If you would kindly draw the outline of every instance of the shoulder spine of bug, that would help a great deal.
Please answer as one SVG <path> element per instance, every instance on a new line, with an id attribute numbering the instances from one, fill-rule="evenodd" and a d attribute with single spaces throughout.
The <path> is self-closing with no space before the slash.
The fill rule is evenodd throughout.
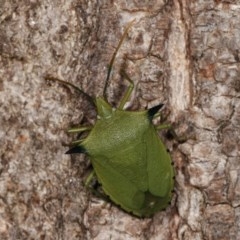
<path id="1" fill-rule="evenodd" d="M 157 129 L 169 128 L 168 125 L 153 126 L 152 119 L 156 116 L 158 116 L 157 112 L 162 108 L 163 104 L 160 104 L 147 110 L 137 111 L 127 111 L 123 110 L 125 104 L 128 100 L 135 85 L 123 69 L 120 73 L 129 83 L 129 86 L 117 109 L 113 108 L 108 102 L 106 93 L 113 64 L 119 49 L 134 21 L 131 21 L 126 28 L 111 59 L 106 79 L 102 97 L 93 98 L 76 86 L 71 83 L 49 76 L 45 78 L 49 80 L 58 81 L 75 89 L 85 96 L 97 109 L 98 117 L 94 126 L 88 127 L 82 126 L 78 128 L 70 129 L 69 132 L 77 133 L 86 131 L 90 131 L 86 138 L 75 141 L 72 148 L 65 153 L 69 154 L 78 153 L 83 153 L 89 156 L 93 166 L 93 170 L 105 193 L 113 202 L 124 210 L 138 217 L 150 217 L 155 213 L 166 208 L 170 203 L 174 186 L 174 171 L 169 153 L 157 134 Z"/>

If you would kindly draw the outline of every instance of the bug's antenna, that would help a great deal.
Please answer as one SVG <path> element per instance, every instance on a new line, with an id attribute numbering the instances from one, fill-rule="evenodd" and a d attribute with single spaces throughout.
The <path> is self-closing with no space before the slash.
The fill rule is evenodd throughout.
<path id="1" fill-rule="evenodd" d="M 67 86 L 69 86 L 77 91 L 81 94 L 94 106 L 96 106 L 94 99 L 89 95 L 78 87 L 71 83 L 66 81 L 62 80 L 50 75 L 46 75 L 45 78 L 45 80 L 56 81 Z"/>
<path id="2" fill-rule="evenodd" d="M 107 75 L 105 82 L 103 93 L 103 96 L 106 101 L 107 99 L 107 94 L 106 92 L 109 84 L 109 80 L 112 69 L 113 64 L 115 60 L 117 54 L 129 30 L 135 21 L 135 19 L 128 23 L 128 24 L 125 29 L 123 34 L 117 46 L 117 47 L 114 52 L 109 65 Z"/>

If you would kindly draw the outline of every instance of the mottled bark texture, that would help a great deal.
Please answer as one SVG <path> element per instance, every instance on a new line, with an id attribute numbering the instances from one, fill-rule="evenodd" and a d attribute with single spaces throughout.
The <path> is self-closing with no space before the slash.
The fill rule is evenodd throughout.
<path id="1" fill-rule="evenodd" d="M 207 1 L 199 0 L 191 1 L 183 0 L 117 1 L 69 0 L 30 0 L 14 1 L 0 0 L 0 7 L 0 208 L 0 239 L 95 239 L 99 240 L 114 239 L 150 239 L 207 240 L 240 239 L 240 76 L 240 1 L 212 0 Z M 83 97 L 71 90 L 58 84 L 45 82 L 44 77 L 48 74 L 72 82 L 93 96 L 102 94 L 108 64 L 125 26 L 134 17 L 136 21 L 118 54 L 108 92 L 109 100 L 113 105 L 117 105 L 127 85 L 119 76 L 118 71 L 123 66 L 135 83 L 135 93 L 129 105 L 131 109 L 145 109 L 161 102 L 165 104 L 164 114 L 167 122 L 173 123 L 178 134 L 186 136 L 186 142 L 182 144 L 169 140 L 165 141 L 172 155 L 176 172 L 176 191 L 172 202 L 167 210 L 156 214 L 152 219 L 138 219 L 95 197 L 84 186 L 84 181 L 89 171 L 90 162 L 82 156 L 64 156 L 68 144 L 74 137 L 65 132 L 69 127 L 80 123 L 93 124 L 96 115 L 94 110 Z"/>

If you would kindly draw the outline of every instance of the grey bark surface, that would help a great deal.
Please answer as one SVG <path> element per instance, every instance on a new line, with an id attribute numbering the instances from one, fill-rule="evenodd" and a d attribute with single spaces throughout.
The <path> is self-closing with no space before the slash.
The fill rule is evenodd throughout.
<path id="1" fill-rule="evenodd" d="M 98 240 L 117 239 L 150 239 L 201 240 L 240 239 L 240 63 L 240 1 L 193 1 L 175 0 L 129 1 L 55 0 L 4 1 L 0 3 L 0 183 L 0 239 L 94 239 Z M 43 78 L 48 74 L 72 82 L 92 96 L 101 96 L 110 59 L 126 25 L 132 18 L 136 20 L 118 54 L 108 90 L 109 101 L 116 107 L 126 88 L 127 82 L 120 82 L 118 71 L 123 66 L 135 84 L 135 90 L 128 109 L 146 109 L 162 102 L 166 105 L 163 113 L 167 116 L 167 122 L 172 123 L 178 134 L 186 137 L 186 142 L 180 144 L 175 141 L 164 140 L 171 153 L 176 173 L 175 193 L 170 206 L 150 219 L 140 219 L 127 214 L 110 203 L 95 197 L 84 186 L 84 180 L 89 172 L 90 161 L 81 155 L 72 157 L 64 155 L 68 143 L 77 138 L 67 133 L 69 127 L 80 124 L 94 124 L 96 113 L 86 100 L 74 91 L 55 83 L 49 83 Z"/>

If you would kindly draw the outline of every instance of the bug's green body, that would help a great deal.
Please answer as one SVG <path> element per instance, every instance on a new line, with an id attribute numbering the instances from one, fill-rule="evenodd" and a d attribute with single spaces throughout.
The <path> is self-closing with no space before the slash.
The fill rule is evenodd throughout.
<path id="1" fill-rule="evenodd" d="M 121 102 L 117 109 L 113 108 L 107 101 L 106 91 L 112 66 L 118 50 L 122 42 L 133 22 L 131 22 L 126 29 L 112 57 L 104 89 L 103 96 L 95 99 L 95 100 L 73 84 L 50 77 L 46 78 L 50 80 L 55 80 L 72 87 L 76 89 L 95 105 L 98 115 L 98 119 L 93 127 L 82 127 L 70 130 L 72 132 L 80 132 L 91 130 L 86 138 L 74 142 L 74 146 L 66 153 L 85 153 L 90 157 L 93 168 L 98 180 L 101 184 L 104 191 L 110 198 L 115 203 L 128 212 L 141 217 L 147 217 L 152 215 L 156 212 L 165 208 L 171 200 L 174 183 L 174 171 L 172 166 L 170 157 L 164 145 L 160 139 L 157 132 L 157 128 L 153 125 L 152 120 L 157 112 L 162 106 L 161 104 L 148 110 L 140 111 L 127 111 L 123 110 L 125 104 L 129 98 L 133 88 L 133 83 L 126 73 L 122 71 L 122 75 L 127 79 L 130 85 Z"/>
<path id="2" fill-rule="evenodd" d="M 84 152 L 90 157 L 93 167 L 98 179 L 102 185 L 104 191 L 115 203 L 119 205 L 125 210 L 139 216 L 150 216 L 157 211 L 165 208 L 170 203 L 174 182 L 173 178 L 174 174 L 170 157 L 165 147 L 161 141 L 152 122 L 154 112 L 148 110 L 142 111 L 127 111 L 112 108 L 106 101 L 99 97 L 96 102 L 98 113 L 98 119 L 88 136 L 77 146 L 69 150 L 69 153 Z M 154 110 L 156 111 L 161 107 L 160 106 Z"/>

